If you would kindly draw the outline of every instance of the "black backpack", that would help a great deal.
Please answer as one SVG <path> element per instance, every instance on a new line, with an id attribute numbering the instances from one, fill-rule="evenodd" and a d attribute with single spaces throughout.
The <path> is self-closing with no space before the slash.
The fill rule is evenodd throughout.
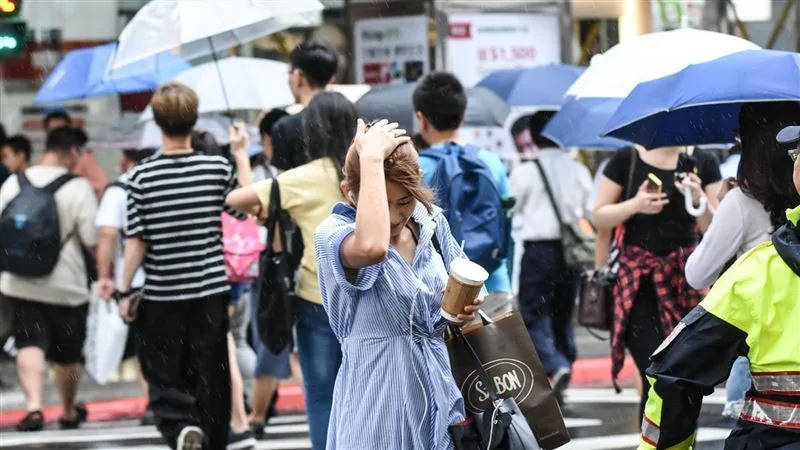
<path id="1" fill-rule="evenodd" d="M 57 204 L 54 197 L 55 192 L 76 176 L 69 174 L 64 174 L 45 186 L 40 188 L 33 186 L 23 173 L 18 173 L 18 180 L 20 189 L 19 193 L 7 206 L 0 215 L 0 266 L 0 270 L 24 276 L 43 276 L 52 272 L 58 260 L 62 246 L 61 234 Z"/>

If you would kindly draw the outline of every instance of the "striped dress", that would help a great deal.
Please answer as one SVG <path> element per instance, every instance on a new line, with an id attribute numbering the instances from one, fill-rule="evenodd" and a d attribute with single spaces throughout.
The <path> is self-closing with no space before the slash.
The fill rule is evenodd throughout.
<path id="1" fill-rule="evenodd" d="M 447 263 L 462 253 L 451 234 L 446 220 L 438 208 L 431 216 L 422 205 L 418 205 L 412 217 L 420 227 L 419 243 L 411 266 L 392 246 L 386 261 L 359 270 L 355 284 L 348 283 L 340 258 L 340 247 L 345 238 L 355 231 L 355 210 L 339 202 L 332 213 L 318 228 L 315 237 L 319 278 L 323 301 L 332 328 L 342 346 L 343 358 L 336 380 L 327 443 L 327 450 L 400 449 L 421 449 L 442 450 L 454 448 L 447 427 L 465 419 L 463 400 L 452 376 L 443 334 L 446 324 L 440 313 L 441 299 L 447 276 L 444 263 L 432 244 L 432 237 L 435 231 Z"/>

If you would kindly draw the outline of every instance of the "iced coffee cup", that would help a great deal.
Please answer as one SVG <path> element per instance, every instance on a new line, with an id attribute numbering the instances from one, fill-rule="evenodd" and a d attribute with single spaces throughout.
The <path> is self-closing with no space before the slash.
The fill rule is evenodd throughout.
<path id="1" fill-rule="evenodd" d="M 458 322 L 457 315 L 463 313 L 465 307 L 473 303 L 478 296 L 485 282 L 489 276 L 488 272 L 479 265 L 464 258 L 455 258 L 450 265 L 450 271 L 442 302 L 441 313 L 443 317 L 452 322 Z"/>

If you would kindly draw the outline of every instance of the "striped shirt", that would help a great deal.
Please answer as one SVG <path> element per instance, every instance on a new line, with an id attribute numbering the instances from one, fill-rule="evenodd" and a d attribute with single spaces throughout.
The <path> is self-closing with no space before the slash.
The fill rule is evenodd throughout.
<path id="1" fill-rule="evenodd" d="M 341 345 L 343 356 L 335 384 L 326 449 L 333 450 L 375 449 L 412 450 L 451 450 L 454 446 L 448 431 L 449 426 L 464 420 L 465 414 L 462 396 L 453 378 L 443 335 L 446 324 L 440 313 L 442 294 L 447 277 L 446 264 L 462 254 L 439 207 L 431 214 L 419 203 L 412 217 L 420 229 L 419 241 L 411 265 L 392 246 L 385 261 L 359 270 L 353 284 L 347 278 L 341 260 L 341 245 L 355 230 L 355 210 L 340 202 L 332 214 L 317 228 L 315 242 L 320 285 L 325 309 L 331 326 Z M 441 245 L 442 255 L 438 255 L 431 240 L 434 234 Z"/>
<path id="2" fill-rule="evenodd" d="M 224 210 L 238 217 L 242 215 L 224 206 L 225 195 L 235 187 L 236 180 L 233 168 L 226 158 L 193 153 L 180 155 L 162 155 L 149 159 L 133 168 L 128 175 L 127 236 L 140 238 L 148 244 L 144 262 L 145 273 L 144 298 L 148 300 L 171 301 L 197 299 L 227 292 L 229 288 L 225 267 L 221 231 L 221 214 Z"/>

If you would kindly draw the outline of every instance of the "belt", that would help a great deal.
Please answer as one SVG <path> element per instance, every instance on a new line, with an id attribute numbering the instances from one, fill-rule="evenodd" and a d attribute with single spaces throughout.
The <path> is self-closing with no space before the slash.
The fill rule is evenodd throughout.
<path id="1" fill-rule="evenodd" d="M 755 388 L 759 393 L 771 395 L 777 395 L 800 396 L 800 371 L 793 371 L 789 372 L 756 372 L 752 373 L 753 384 Z"/>
<path id="2" fill-rule="evenodd" d="M 800 403 L 792 403 L 758 398 L 748 397 L 745 401 L 740 417 L 741 420 L 763 424 L 781 428 L 796 429 L 800 429 Z"/>

